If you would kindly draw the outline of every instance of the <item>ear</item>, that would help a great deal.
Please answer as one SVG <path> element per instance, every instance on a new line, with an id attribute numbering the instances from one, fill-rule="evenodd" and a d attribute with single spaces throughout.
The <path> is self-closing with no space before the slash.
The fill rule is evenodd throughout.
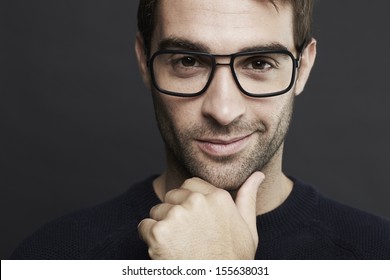
<path id="1" fill-rule="evenodd" d="M 150 89 L 150 78 L 149 71 L 147 65 L 147 59 L 145 51 L 145 47 L 144 42 L 142 38 L 142 35 L 138 32 L 136 36 L 135 45 L 135 51 L 141 76 L 145 85 Z"/>
<path id="2" fill-rule="evenodd" d="M 298 70 L 298 75 L 296 83 L 295 92 L 295 96 L 299 95 L 303 91 L 310 74 L 312 68 L 314 64 L 316 56 L 316 47 L 317 43 L 315 39 L 313 38 L 309 44 L 307 45 L 302 54 L 300 62 L 300 66 Z"/>

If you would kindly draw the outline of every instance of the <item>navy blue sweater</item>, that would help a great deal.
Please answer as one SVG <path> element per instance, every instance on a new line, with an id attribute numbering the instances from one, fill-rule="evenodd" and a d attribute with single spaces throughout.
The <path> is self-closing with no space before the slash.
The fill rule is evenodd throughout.
<path id="1" fill-rule="evenodd" d="M 290 195 L 282 205 L 273 211 L 257 217 L 257 225 L 260 238 L 260 242 L 256 255 L 256 259 L 390 259 L 390 221 L 338 203 L 327 198 L 318 193 L 316 189 L 294 179 L 294 186 Z M 147 247 L 144 242 L 139 239 L 137 228 L 138 223 L 147 216 L 151 207 L 160 202 L 153 190 L 152 184 L 154 176 L 144 181 L 134 185 L 122 195 L 103 204 L 76 212 L 58 219 L 48 224 L 24 241 L 11 255 L 9 259 L 148 259 Z"/>

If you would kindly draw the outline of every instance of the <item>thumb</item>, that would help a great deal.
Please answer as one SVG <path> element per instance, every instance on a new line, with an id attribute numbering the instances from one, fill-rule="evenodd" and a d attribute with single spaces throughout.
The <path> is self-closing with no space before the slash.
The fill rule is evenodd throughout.
<path id="1" fill-rule="evenodd" d="M 264 173 L 258 172 L 254 172 L 244 183 L 240 188 L 237 193 L 235 203 L 238 211 L 242 217 L 248 225 L 252 233 L 257 235 L 256 220 L 256 209 L 257 193 L 260 186 L 265 177 Z"/>

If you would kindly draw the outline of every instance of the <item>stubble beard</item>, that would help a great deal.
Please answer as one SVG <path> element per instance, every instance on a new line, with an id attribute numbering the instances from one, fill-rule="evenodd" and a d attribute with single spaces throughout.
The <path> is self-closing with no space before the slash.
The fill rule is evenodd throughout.
<path id="1" fill-rule="evenodd" d="M 253 172 L 264 170 L 267 165 L 269 165 L 275 155 L 282 146 L 287 133 L 292 117 L 294 98 L 292 97 L 282 109 L 273 133 L 262 121 L 258 120 L 250 122 L 246 122 L 238 120 L 226 126 L 221 126 L 212 119 L 208 119 L 202 124 L 192 124 L 187 127 L 179 129 L 173 124 L 170 114 L 159 100 L 154 100 L 156 116 L 161 135 L 165 143 L 167 157 L 168 169 L 174 170 L 183 178 L 198 177 L 217 187 L 231 191 L 237 190 Z M 246 147 L 243 151 L 231 156 L 221 157 L 212 157 L 201 154 L 194 144 L 194 139 L 215 138 L 226 136 L 246 135 L 252 132 L 252 137 L 256 139 L 255 143 L 250 146 Z"/>

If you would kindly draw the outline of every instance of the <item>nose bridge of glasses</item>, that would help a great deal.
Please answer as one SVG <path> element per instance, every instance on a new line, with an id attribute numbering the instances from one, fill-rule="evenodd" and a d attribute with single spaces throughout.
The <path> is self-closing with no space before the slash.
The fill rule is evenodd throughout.
<path id="1" fill-rule="evenodd" d="M 215 60 L 215 65 L 218 66 L 229 66 L 231 65 L 233 60 L 233 56 L 231 55 L 213 55 Z"/>
<path id="2" fill-rule="evenodd" d="M 226 66 L 230 67 L 231 71 L 233 71 L 234 72 L 233 67 L 233 55 L 214 55 L 215 67 L 218 68 L 216 67 L 222 66 Z M 233 74 L 234 77 L 234 74 L 235 73 L 230 73 L 230 75 Z M 214 69 L 216 70 L 218 69 Z"/>
<path id="3" fill-rule="evenodd" d="M 215 70 L 214 76 L 217 75 L 215 74 L 222 71 L 217 71 L 217 69 L 216 68 L 220 66 L 227 66 L 231 69 L 226 71 L 229 71 L 225 73 L 229 73 L 228 75 L 230 80 L 232 74 L 234 79 L 234 69 L 233 64 L 234 62 L 233 55 L 212 55 L 214 56 Z M 214 78 L 213 77 L 209 77 L 212 78 Z M 223 70 L 222 72 L 224 72 Z"/>
<path id="4" fill-rule="evenodd" d="M 216 66 L 230 66 L 231 65 L 230 61 L 229 63 L 220 63 L 216 62 Z"/>
<path id="5" fill-rule="evenodd" d="M 214 63 L 215 67 L 214 70 L 210 78 L 209 82 L 215 86 L 219 87 L 218 91 L 223 92 L 227 91 L 231 93 L 232 87 L 237 86 L 240 88 L 237 84 L 238 82 L 235 76 L 235 71 L 233 65 L 234 61 L 233 56 L 229 55 L 219 55 L 215 57 Z M 223 61 L 218 59 L 224 57 Z"/>

